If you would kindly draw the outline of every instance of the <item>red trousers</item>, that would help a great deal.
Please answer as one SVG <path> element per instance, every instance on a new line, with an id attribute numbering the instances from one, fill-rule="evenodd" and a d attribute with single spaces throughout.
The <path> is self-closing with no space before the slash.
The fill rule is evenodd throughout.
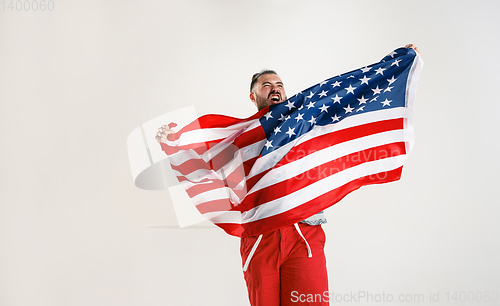
<path id="1" fill-rule="evenodd" d="M 312 257 L 308 257 L 308 250 L 305 242 L 294 225 L 286 227 L 276 231 L 264 234 L 255 251 L 244 274 L 248 290 L 249 299 L 252 306 L 304 305 L 328 305 L 328 280 L 326 266 L 326 260 L 324 252 L 325 235 L 321 225 L 311 225 L 299 223 L 300 231 L 308 242 L 312 252 Z M 244 265 L 258 237 L 241 238 L 241 245 L 240 249 L 243 263 Z"/>

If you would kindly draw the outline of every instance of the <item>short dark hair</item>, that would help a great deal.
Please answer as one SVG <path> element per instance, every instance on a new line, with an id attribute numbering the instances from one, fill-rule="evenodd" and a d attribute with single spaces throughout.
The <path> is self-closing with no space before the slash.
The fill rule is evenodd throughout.
<path id="1" fill-rule="evenodd" d="M 250 86 L 250 92 L 252 92 L 253 88 L 259 77 L 265 74 L 270 74 L 279 75 L 273 70 L 265 69 L 261 71 L 256 73 L 252 76 L 252 78 Z"/>

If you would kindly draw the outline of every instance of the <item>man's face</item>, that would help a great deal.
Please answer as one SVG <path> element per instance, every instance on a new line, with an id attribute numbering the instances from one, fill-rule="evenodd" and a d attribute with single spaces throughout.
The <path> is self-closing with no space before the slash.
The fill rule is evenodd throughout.
<path id="1" fill-rule="evenodd" d="M 287 99 L 283 83 L 278 75 L 272 74 L 264 74 L 258 78 L 250 95 L 250 99 L 254 102 L 259 110 L 260 110 L 270 105 L 281 103 Z"/>

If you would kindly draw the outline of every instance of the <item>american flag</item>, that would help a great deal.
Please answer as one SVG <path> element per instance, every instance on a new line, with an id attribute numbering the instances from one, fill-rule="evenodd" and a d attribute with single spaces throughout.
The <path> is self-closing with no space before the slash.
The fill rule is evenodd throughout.
<path id="1" fill-rule="evenodd" d="M 298 93 L 282 103 L 265 108 L 248 118 L 241 119 L 220 115 L 209 115 L 203 116 L 170 136 L 162 148 L 167 154 L 173 170 L 199 212 L 229 234 L 241 237 L 253 236 L 278 229 L 305 219 L 335 204 L 348 194 L 364 185 L 384 183 L 400 179 L 403 165 L 413 145 L 412 112 L 418 78 L 423 62 L 413 49 L 400 48 L 387 55 L 379 62 L 326 80 Z"/>

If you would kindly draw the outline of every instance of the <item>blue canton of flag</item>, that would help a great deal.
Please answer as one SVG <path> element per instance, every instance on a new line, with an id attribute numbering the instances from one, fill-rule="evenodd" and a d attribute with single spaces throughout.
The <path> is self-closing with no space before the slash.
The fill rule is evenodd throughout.
<path id="1" fill-rule="evenodd" d="M 331 78 L 300 92 L 281 104 L 269 106 L 269 112 L 260 119 L 268 140 L 261 152 L 262 156 L 270 153 L 284 145 L 295 140 L 312 129 L 315 125 L 322 126 L 342 121 L 345 118 L 359 114 L 398 107 L 405 107 L 406 101 L 405 96 L 406 84 L 411 65 L 415 57 L 414 49 L 399 48 L 386 56 L 378 63 Z"/>

